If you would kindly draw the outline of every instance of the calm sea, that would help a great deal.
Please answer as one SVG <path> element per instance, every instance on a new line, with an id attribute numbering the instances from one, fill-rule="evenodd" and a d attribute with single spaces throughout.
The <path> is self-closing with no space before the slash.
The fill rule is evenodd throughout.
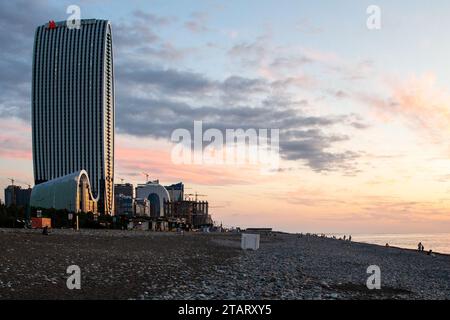
<path id="1" fill-rule="evenodd" d="M 387 242 L 391 246 L 412 249 L 417 249 L 419 241 L 420 243 L 421 241 L 427 251 L 431 249 L 435 252 L 450 254 L 450 233 L 439 233 L 435 234 L 352 234 L 352 241 L 381 245 L 385 246 Z M 333 234 L 338 238 L 343 236 L 343 234 Z"/>

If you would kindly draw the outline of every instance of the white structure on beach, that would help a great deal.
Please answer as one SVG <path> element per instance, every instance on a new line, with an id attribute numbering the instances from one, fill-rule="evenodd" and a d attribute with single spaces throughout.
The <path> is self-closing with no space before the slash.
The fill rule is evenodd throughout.
<path id="1" fill-rule="evenodd" d="M 260 235 L 258 234 L 249 234 L 243 233 L 241 237 L 241 249 L 246 250 L 257 250 L 259 249 L 260 239 Z"/>

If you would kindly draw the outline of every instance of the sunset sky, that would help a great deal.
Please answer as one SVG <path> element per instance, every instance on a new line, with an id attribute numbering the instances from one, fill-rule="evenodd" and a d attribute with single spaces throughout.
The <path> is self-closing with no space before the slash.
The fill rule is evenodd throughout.
<path id="1" fill-rule="evenodd" d="M 216 1 L 96 1 L 0 1 L 0 185 L 2 192 L 11 177 L 23 185 L 33 182 L 30 115 L 31 61 L 35 27 L 51 20 L 65 20 L 67 5 L 80 5 L 82 18 L 110 19 L 112 23 L 115 66 L 116 109 L 116 132 L 115 177 L 135 184 L 145 182 L 144 171 L 165 184 L 183 181 L 190 192 L 207 194 L 214 220 L 227 226 L 257 226 L 295 232 L 386 233 L 422 232 L 448 232 L 450 224 L 450 43 L 447 39 L 450 28 L 450 2 L 445 0 L 423 1 L 336 0 L 332 1 L 258 1 L 254 0 Z M 202 120 L 205 127 L 223 130 L 239 128 L 280 128 L 280 169 L 272 174 L 262 174 L 259 165 L 175 165 L 171 159 L 171 132 L 178 128 L 193 129 L 193 120 Z M 381 8 L 381 30 L 368 30 L 366 8 L 373 3 Z"/>

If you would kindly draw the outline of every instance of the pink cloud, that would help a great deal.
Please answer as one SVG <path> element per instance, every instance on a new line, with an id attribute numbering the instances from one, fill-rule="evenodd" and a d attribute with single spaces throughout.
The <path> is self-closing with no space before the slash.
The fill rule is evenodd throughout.
<path id="1" fill-rule="evenodd" d="M 404 120 L 406 124 L 415 130 L 420 129 L 434 142 L 440 142 L 448 140 L 448 135 L 450 119 L 450 95 L 444 88 L 440 87 L 437 83 L 436 77 L 430 73 L 419 77 L 414 76 L 402 81 L 389 79 L 386 83 L 390 94 L 387 98 L 368 94 L 360 94 L 359 99 L 367 103 L 373 107 L 380 118 L 387 121 L 398 117 Z"/>
<path id="2" fill-rule="evenodd" d="M 123 178 L 123 176 L 132 177 L 138 182 L 144 179 L 142 172 L 147 172 L 151 175 L 151 179 L 160 179 L 166 181 L 183 181 L 187 183 L 191 183 L 207 185 L 218 185 L 245 184 L 254 183 L 259 168 L 237 168 L 232 166 L 220 165 L 204 165 L 188 164 L 178 165 L 173 163 L 171 157 L 170 148 L 162 149 L 145 149 L 133 147 L 122 147 L 118 146 L 116 150 L 116 177 Z"/>
<path id="3" fill-rule="evenodd" d="M 2 132 L 0 135 L 0 157 L 7 159 L 21 159 L 30 160 L 32 159 L 31 130 L 30 125 L 27 124 L 19 120 L 13 120 L 10 119 L 6 120 L 0 120 L 0 125 L 2 128 Z"/>

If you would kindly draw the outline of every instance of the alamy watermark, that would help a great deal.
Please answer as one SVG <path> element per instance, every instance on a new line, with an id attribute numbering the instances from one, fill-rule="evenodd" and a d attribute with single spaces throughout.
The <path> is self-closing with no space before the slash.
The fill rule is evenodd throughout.
<path id="1" fill-rule="evenodd" d="M 369 290 L 380 290 L 381 288 L 381 270 L 379 266 L 375 265 L 372 265 L 367 268 L 367 274 L 370 274 L 366 282 L 366 285 Z"/>
<path id="2" fill-rule="evenodd" d="M 381 9 L 379 6 L 375 5 L 371 5 L 367 7 L 366 12 L 369 15 L 366 22 L 366 25 L 369 30 L 380 30 L 381 28 Z"/>
<path id="3" fill-rule="evenodd" d="M 279 168 L 279 129 L 257 129 L 253 128 L 241 129 L 225 129 L 225 134 L 220 130 L 216 128 L 209 128 L 203 132 L 203 121 L 194 121 L 193 126 L 193 138 L 190 130 L 182 128 L 176 129 L 171 133 L 171 141 L 176 143 L 172 150 L 171 155 L 172 163 L 177 164 L 216 165 L 258 165 L 263 173 L 271 173 L 276 172 Z"/>
<path id="4" fill-rule="evenodd" d="M 73 290 L 75 289 L 80 290 L 81 288 L 81 270 L 79 266 L 77 265 L 71 265 L 67 268 L 66 273 L 70 275 L 69 276 L 66 282 L 66 285 L 69 290 Z"/>
<path id="5" fill-rule="evenodd" d="M 69 5 L 66 10 L 66 13 L 71 15 L 67 18 L 66 23 L 66 25 L 68 29 L 80 29 L 81 25 L 81 10 L 79 6 L 75 5 Z"/>

